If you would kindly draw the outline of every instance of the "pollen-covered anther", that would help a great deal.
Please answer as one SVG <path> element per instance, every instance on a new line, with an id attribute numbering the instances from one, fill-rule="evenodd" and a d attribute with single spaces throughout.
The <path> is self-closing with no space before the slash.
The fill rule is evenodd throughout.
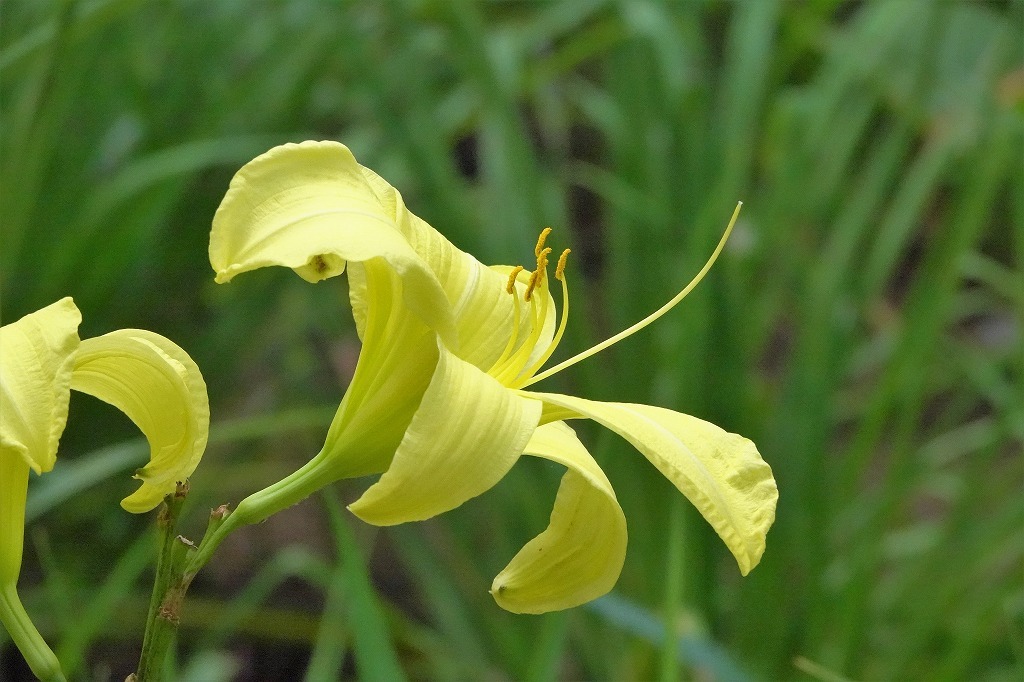
<path id="1" fill-rule="evenodd" d="M 546 226 L 541 232 L 538 238 L 537 243 L 535 247 L 535 257 L 540 258 L 542 252 L 545 247 L 545 243 L 548 236 L 552 231 L 552 228 Z"/>
<path id="2" fill-rule="evenodd" d="M 557 262 L 555 272 L 555 278 L 559 281 L 564 281 L 564 273 L 568 256 L 572 251 L 569 249 L 565 249 L 560 256 Z"/>
<path id="3" fill-rule="evenodd" d="M 525 268 L 520 265 L 519 266 L 515 266 L 509 276 L 506 288 L 507 293 L 511 294 L 515 294 L 515 284 L 517 280 L 519 273 L 523 272 Z"/>
<path id="4" fill-rule="evenodd" d="M 543 247 L 537 254 L 537 264 L 535 270 L 531 273 L 524 298 L 525 301 L 530 301 L 534 290 L 541 284 L 545 275 L 548 262 L 548 256 L 553 250 L 549 247 Z M 542 232 L 542 237 L 538 244 L 542 244 L 543 240 L 546 235 Z M 550 227 L 545 229 L 550 232 Z"/>
<path id="5" fill-rule="evenodd" d="M 548 256 L 552 251 L 552 247 L 546 247 L 541 250 L 537 257 L 537 269 L 541 274 L 542 277 L 545 272 L 549 261 Z"/>
<path id="6" fill-rule="evenodd" d="M 530 302 L 532 298 L 532 294 L 538 283 L 540 270 L 534 270 L 529 277 L 526 290 L 524 296 L 524 301 Z"/>

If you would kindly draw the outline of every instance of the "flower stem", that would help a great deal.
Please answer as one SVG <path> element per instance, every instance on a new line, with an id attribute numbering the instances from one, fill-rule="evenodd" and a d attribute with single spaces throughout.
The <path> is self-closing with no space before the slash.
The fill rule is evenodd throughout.
<path id="1" fill-rule="evenodd" d="M 161 538 L 156 575 L 152 593 L 139 665 L 133 679 L 139 682 L 155 682 L 161 679 L 166 655 L 174 639 L 180 615 L 180 604 L 184 594 L 174 588 L 179 585 L 187 556 L 186 551 L 193 545 L 184 538 L 175 534 L 176 524 L 188 491 L 187 483 L 179 483 L 175 493 L 167 496 L 159 514 L 157 524 Z"/>
<path id="2" fill-rule="evenodd" d="M 164 661 L 176 634 L 183 600 L 192 581 L 200 569 L 208 563 L 214 551 L 231 532 L 246 525 L 256 523 L 304 499 L 333 480 L 332 473 L 323 461 L 325 454 L 321 452 L 303 467 L 284 479 L 244 499 L 232 513 L 224 505 L 213 510 L 203 538 L 198 547 L 174 532 L 175 525 L 187 488 L 179 495 L 169 496 L 159 518 L 162 540 L 157 572 L 138 671 L 127 682 L 159 682 L 162 677 Z"/>
<path id="3" fill-rule="evenodd" d="M 246 498 L 230 513 L 222 507 L 218 525 L 211 524 L 195 552 L 191 553 L 183 577 L 186 588 L 199 570 L 208 563 L 214 551 L 230 533 L 244 526 L 256 523 L 305 499 L 321 488 L 338 478 L 324 463 L 325 455 L 322 451 L 304 466 L 285 478 Z"/>

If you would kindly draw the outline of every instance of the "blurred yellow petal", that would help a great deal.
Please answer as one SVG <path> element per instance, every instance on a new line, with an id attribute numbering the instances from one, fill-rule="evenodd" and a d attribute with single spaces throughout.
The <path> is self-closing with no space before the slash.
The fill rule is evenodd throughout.
<path id="1" fill-rule="evenodd" d="M 67 419 L 73 358 L 79 343 L 77 328 L 81 321 L 81 315 L 71 298 L 65 298 L 0 329 L 0 454 L 19 457 L 37 473 L 50 472 L 55 462 L 58 443 Z"/>
<path id="2" fill-rule="evenodd" d="M 389 469 L 349 509 L 363 520 L 378 525 L 388 525 L 425 519 L 449 510 L 489 489 L 503 477 L 517 460 L 536 427 L 541 411 L 541 402 L 518 396 L 475 367 L 442 348 L 433 377 L 396 453 Z"/>
<path id="3" fill-rule="evenodd" d="M 347 261 L 363 262 L 376 258 L 385 259 L 407 284 L 403 291 L 408 306 L 427 323 L 455 344 L 450 310 L 445 293 L 433 272 L 411 246 L 368 183 L 348 148 L 338 142 L 307 142 L 277 146 L 239 169 L 214 217 L 208 255 L 219 283 L 227 282 L 239 273 L 274 265 L 289 267 L 310 283 L 343 273 Z"/>
<path id="4" fill-rule="evenodd" d="M 151 450 L 150 462 L 134 475 L 143 482 L 137 491 L 122 501 L 122 507 L 133 513 L 149 511 L 158 505 L 164 496 L 174 491 L 177 482 L 185 480 L 195 469 L 205 449 L 208 434 L 209 410 L 205 383 L 198 368 L 186 352 L 164 337 L 144 330 L 124 329 L 83 341 L 75 358 L 72 388 L 92 395 L 115 406 L 126 414 L 147 437 Z"/>
<path id="5" fill-rule="evenodd" d="M 765 537 L 774 520 L 777 497 L 777 487 L 769 465 L 762 460 L 754 444 L 746 438 L 725 431 L 711 423 L 663 408 L 639 404 L 597 402 L 566 395 L 522 392 L 523 394 L 594 420 L 624 437 L 646 457 L 689 499 L 716 531 L 736 558 L 743 576 L 758 564 L 765 548 Z"/>
<path id="6" fill-rule="evenodd" d="M 538 427 L 525 449 L 525 453 L 545 458 L 563 465 L 569 470 L 562 477 L 548 528 L 528 543 L 493 581 L 491 593 L 502 608 L 517 613 L 541 613 L 573 607 L 601 596 L 611 590 L 618 578 L 625 558 L 627 539 L 626 521 L 607 478 L 571 428 L 560 421 Z"/>

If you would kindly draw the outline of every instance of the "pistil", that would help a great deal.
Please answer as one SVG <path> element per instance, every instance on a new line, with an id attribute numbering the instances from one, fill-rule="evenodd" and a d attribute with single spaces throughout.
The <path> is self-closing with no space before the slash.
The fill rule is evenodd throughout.
<path id="1" fill-rule="evenodd" d="M 524 388 L 553 375 L 601 351 L 641 330 L 665 314 L 674 307 L 699 284 L 718 258 L 724 247 L 735 225 L 742 206 L 742 202 L 738 202 L 728 225 L 715 250 L 703 267 L 697 274 L 683 289 L 664 305 L 652 314 L 619 333 L 585 351 L 578 354 L 532 377 L 521 383 L 517 388 Z"/>

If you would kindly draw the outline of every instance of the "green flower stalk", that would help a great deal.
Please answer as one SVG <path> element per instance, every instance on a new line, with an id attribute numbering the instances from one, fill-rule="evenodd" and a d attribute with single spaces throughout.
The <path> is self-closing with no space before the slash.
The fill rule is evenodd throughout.
<path id="1" fill-rule="evenodd" d="M 82 318 L 72 299 L 67 297 L 0 329 L 0 619 L 36 676 L 43 680 L 64 680 L 59 663 L 23 609 L 17 591 L 23 549 L 26 494 L 30 470 L 43 475 L 55 466 L 59 440 L 66 424 L 71 389 L 88 393 L 119 408 L 144 432 L 152 449 L 149 464 L 134 473 L 142 485 L 120 503 L 124 509 L 135 514 L 150 511 L 194 471 L 204 451 L 208 437 L 209 413 L 206 387 L 198 368 L 184 350 L 160 335 L 142 330 L 124 329 L 80 342 L 77 330 Z"/>
<path id="2" fill-rule="evenodd" d="M 562 288 L 561 321 L 550 291 L 548 230 L 543 231 L 534 251 L 535 268 L 483 265 L 408 210 L 396 188 L 356 161 L 346 146 L 328 141 L 277 146 L 238 171 L 213 221 L 209 255 L 219 283 L 241 273 L 270 265 L 287 266 L 312 283 L 347 272 L 353 316 L 362 345 L 357 367 L 319 454 L 293 475 L 243 500 L 216 533 L 206 539 L 190 569 L 197 571 L 228 532 L 279 511 L 338 479 L 380 473 L 380 478 L 348 509 L 370 524 L 389 525 L 425 519 L 454 508 L 494 486 L 524 453 L 556 462 L 566 467 L 547 529 L 528 543 L 494 579 L 491 592 L 499 605 L 512 612 L 537 613 L 572 607 L 602 595 L 613 587 L 624 563 L 627 525 L 609 481 L 565 420 L 589 418 L 618 433 L 634 446 L 692 502 L 722 538 L 745 575 L 759 562 L 775 512 L 777 492 L 773 474 L 751 441 L 694 417 L 648 405 L 596 402 L 573 396 L 530 391 L 526 388 L 640 330 L 672 308 L 701 280 L 721 251 L 736 216 L 711 259 L 689 285 L 659 311 L 613 338 L 548 370 L 540 371 L 562 339 L 569 313 L 565 250 L 557 261 L 554 276 Z"/>

